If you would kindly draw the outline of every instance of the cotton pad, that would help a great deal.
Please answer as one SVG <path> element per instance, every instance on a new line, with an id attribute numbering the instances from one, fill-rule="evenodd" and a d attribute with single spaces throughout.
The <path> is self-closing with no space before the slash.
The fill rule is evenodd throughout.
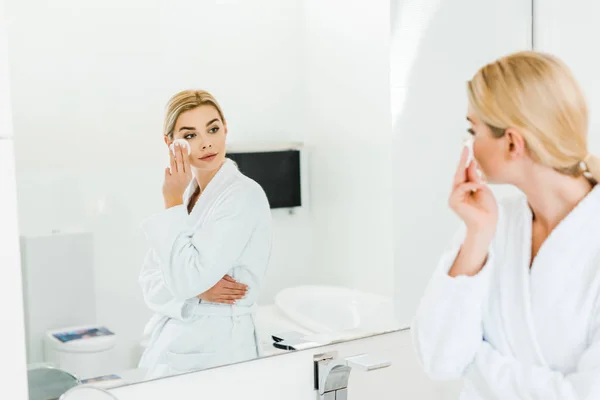
<path id="1" fill-rule="evenodd" d="M 188 148 L 187 149 L 187 154 L 190 155 L 191 153 L 191 148 L 187 140 L 183 139 L 175 139 L 172 144 L 169 146 L 174 155 L 175 155 L 175 146 L 174 148 L 175 143 L 178 143 L 180 146 Z"/>
<path id="2" fill-rule="evenodd" d="M 469 167 L 469 166 L 474 160 L 474 153 L 473 149 L 474 137 L 471 136 L 463 140 L 463 144 L 468 150 L 468 155 L 467 160 L 465 164 L 465 169 Z M 478 165 L 476 168 L 476 173 L 482 182 L 486 181 L 485 177 Z"/>
<path id="3" fill-rule="evenodd" d="M 473 142 L 474 140 L 472 136 L 470 136 L 463 141 L 463 145 L 468 148 L 468 155 L 467 160 L 465 166 L 465 168 L 469 168 L 468 167 L 473 160 Z"/>

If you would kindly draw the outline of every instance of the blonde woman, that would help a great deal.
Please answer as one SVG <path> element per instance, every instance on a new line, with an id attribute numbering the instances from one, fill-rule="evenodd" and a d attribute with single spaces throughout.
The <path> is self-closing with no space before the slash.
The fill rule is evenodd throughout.
<path id="1" fill-rule="evenodd" d="M 213 96 L 205 91 L 185 91 L 175 95 L 168 103 L 164 129 L 165 143 L 175 151 L 169 149 L 170 167 L 165 170 L 163 193 L 166 209 L 144 221 L 143 226 L 150 248 L 139 279 L 146 303 L 155 314 L 146 327 L 149 345 L 140 362 L 140 367 L 149 369 L 149 377 L 207 368 L 254 358 L 260 354 L 260 347 L 256 333 L 254 317 L 259 288 L 270 258 L 272 233 L 270 207 L 264 191 L 258 184 L 240 172 L 233 161 L 226 158 L 226 145 L 227 125 L 221 108 Z M 187 142 L 188 146 L 178 145 L 182 140 Z"/>
<path id="2" fill-rule="evenodd" d="M 588 111 L 583 95 L 567 67 L 554 56 L 536 52 L 520 52 L 500 59 L 480 69 L 468 84 L 468 119 L 473 140 L 474 161 L 465 166 L 469 156 L 465 148 L 455 174 L 449 205 L 464 223 L 451 247 L 443 256 L 422 300 L 412 327 L 417 354 L 426 372 L 434 379 L 452 379 L 464 377 L 462 400 L 497 399 L 600 399 L 600 190 L 596 184 L 600 177 L 600 161 L 587 150 Z M 497 203 L 491 191 L 478 176 L 478 167 L 489 183 L 515 185 L 524 195 Z"/>

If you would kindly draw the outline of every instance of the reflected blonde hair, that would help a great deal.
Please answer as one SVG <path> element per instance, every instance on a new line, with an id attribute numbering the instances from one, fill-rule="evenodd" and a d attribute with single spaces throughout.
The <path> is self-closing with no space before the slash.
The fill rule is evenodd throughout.
<path id="1" fill-rule="evenodd" d="M 176 123 L 180 115 L 185 112 L 204 105 L 209 105 L 214 107 L 217 111 L 223 123 L 225 123 L 225 120 L 223 112 L 217 101 L 212 94 L 204 90 L 185 90 L 174 95 L 167 104 L 166 109 L 163 132 L 165 136 L 172 140 Z"/>
<path id="2" fill-rule="evenodd" d="M 589 179 L 596 182 L 600 181 L 600 159 L 590 154 L 587 149 L 588 133 L 588 110 L 585 98 L 578 84 L 568 67 L 556 57 L 545 53 L 530 51 L 523 51 L 508 55 L 482 67 L 468 83 L 468 100 L 478 117 L 490 127 L 494 137 L 503 137 L 507 128 L 517 129 L 524 139 L 528 152 L 534 161 L 568 175 L 578 177 L 583 174 Z"/>

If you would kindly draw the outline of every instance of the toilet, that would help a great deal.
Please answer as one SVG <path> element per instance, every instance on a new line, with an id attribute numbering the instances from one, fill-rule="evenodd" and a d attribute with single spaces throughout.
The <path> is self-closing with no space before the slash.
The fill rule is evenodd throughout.
<path id="1" fill-rule="evenodd" d="M 81 380 L 98 377 L 115 371 L 113 350 L 117 342 L 117 335 L 105 327 L 97 325 L 83 325 L 63 328 L 46 332 L 44 339 L 44 355 L 45 361 L 55 367 L 66 371 L 74 375 Z"/>

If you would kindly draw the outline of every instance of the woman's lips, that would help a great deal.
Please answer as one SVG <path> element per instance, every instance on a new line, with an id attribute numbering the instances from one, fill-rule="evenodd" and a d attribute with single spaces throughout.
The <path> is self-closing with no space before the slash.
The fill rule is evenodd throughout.
<path id="1" fill-rule="evenodd" d="M 216 153 L 214 154 L 207 155 L 205 156 L 200 158 L 200 160 L 205 161 L 209 161 L 213 160 L 216 156 L 217 155 Z"/>

